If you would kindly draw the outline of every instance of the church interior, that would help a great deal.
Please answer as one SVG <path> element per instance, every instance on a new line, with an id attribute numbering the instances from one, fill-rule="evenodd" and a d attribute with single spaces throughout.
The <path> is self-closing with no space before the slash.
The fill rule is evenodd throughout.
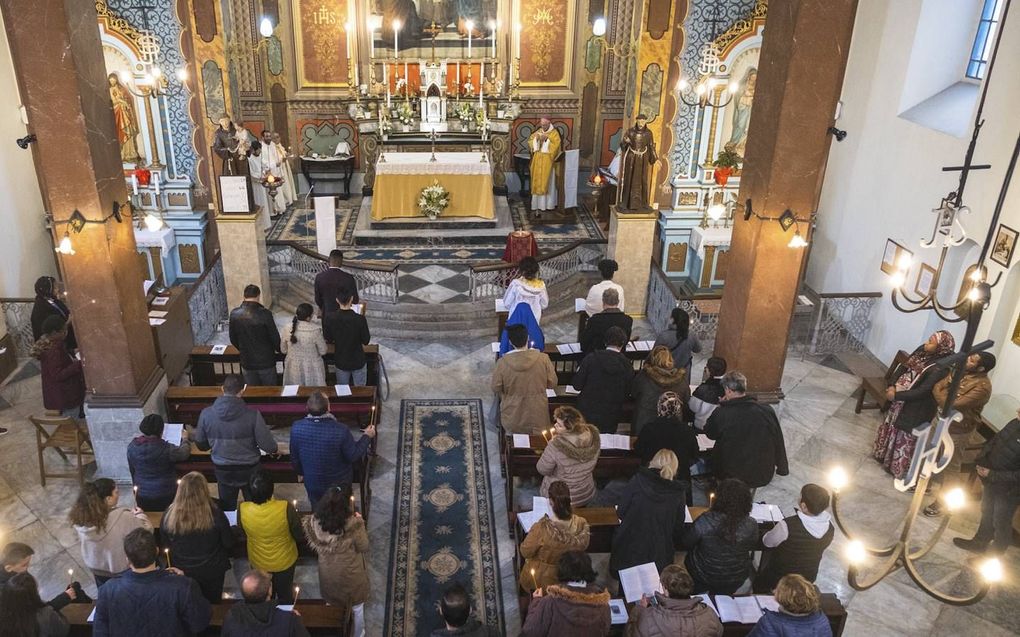
<path id="1" fill-rule="evenodd" d="M 122 509 L 157 539 L 156 569 L 199 581 L 170 529 L 193 481 L 207 486 L 214 517 L 224 513 L 232 543 L 201 624 L 180 634 L 257 634 L 226 630 L 247 605 L 269 604 L 316 635 L 979 635 L 1020 634 L 1020 318 L 1020 186 L 1012 182 L 1020 151 L 1020 6 L 998 0 L 0 0 L 0 216 L 0 619 L 52 613 L 53 635 L 134 634 L 124 602 L 139 570 L 119 536 L 105 571 L 79 511 L 88 490 L 110 483 L 109 516 Z M 733 549 L 729 525 L 715 538 L 743 566 L 732 586 L 716 585 L 704 573 L 710 520 L 727 519 L 734 497 L 751 508 L 752 545 Z M 332 561 L 312 537 L 334 489 L 348 524 L 357 517 L 368 538 L 351 566 Z M 219 406 L 239 396 L 254 421 L 248 464 L 226 458 Z M 552 487 L 570 484 L 566 510 L 586 531 L 578 550 L 536 554 L 535 537 L 562 519 Z M 581 499 L 570 477 L 548 468 L 577 427 L 595 441 Z M 289 566 L 267 558 L 253 521 L 275 502 L 287 509 Z M 135 447 L 144 443 L 185 450 L 166 467 L 167 500 L 149 498 Z M 645 446 L 669 396 L 683 403 L 669 423 L 698 445 L 694 457 Z M 649 633 L 647 618 L 681 603 L 707 615 L 710 627 Z M 652 509 L 640 480 L 676 489 L 677 520 Z M 759 586 L 795 542 L 814 562 Z M 299 440 L 308 421 L 341 434 L 345 450 Z M 797 613 L 781 589 L 805 580 L 815 605 Z M 250 599 L 250 569 L 271 577 L 270 601 Z M 298 334 L 315 340 L 310 371 L 298 367 Z M 816 616 L 815 629 L 782 633 L 775 626 Z M 566 555 L 587 564 L 588 577 L 567 577 Z M 466 590 L 467 625 L 446 612 Z M 607 356 L 625 366 L 625 380 L 609 381 Z M 314 444 L 330 478 L 311 476 Z M 662 536 L 665 558 L 638 549 Z M 756 482 L 747 466 L 765 464 L 768 476 Z M 255 494 L 259 478 L 270 481 L 268 501 Z M 32 585 L 28 611 L 14 588 Z M 73 600 L 36 607 L 68 589 Z M 155 413 L 161 425 L 154 438 L 144 426 Z"/>

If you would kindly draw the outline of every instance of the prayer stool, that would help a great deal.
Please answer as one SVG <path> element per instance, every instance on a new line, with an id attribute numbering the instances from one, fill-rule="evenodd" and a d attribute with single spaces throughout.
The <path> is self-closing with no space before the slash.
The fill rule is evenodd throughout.
<path id="1" fill-rule="evenodd" d="M 47 477 L 77 477 L 80 485 L 84 482 L 84 467 L 83 456 L 95 456 L 85 421 L 57 415 L 29 416 L 36 429 L 37 445 L 41 483 L 45 487 Z M 75 454 L 77 461 L 77 471 L 71 472 L 47 473 L 43 453 L 46 448 L 53 448 L 68 463 L 68 452 Z"/>
<path id="2" fill-rule="evenodd" d="M 898 369 L 908 360 L 909 356 L 905 351 L 899 350 L 883 377 L 863 377 L 855 409 L 856 414 L 861 413 L 862 409 L 879 409 L 883 412 L 889 408 L 889 402 L 885 395 L 886 389 L 895 383 Z M 871 396 L 876 402 L 869 404 L 865 404 L 866 396 Z"/>

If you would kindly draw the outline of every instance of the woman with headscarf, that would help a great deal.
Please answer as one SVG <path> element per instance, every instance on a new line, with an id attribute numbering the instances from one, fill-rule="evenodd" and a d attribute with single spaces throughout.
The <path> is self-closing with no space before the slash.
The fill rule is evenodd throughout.
<path id="1" fill-rule="evenodd" d="M 635 377 L 631 387 L 631 396 L 634 401 L 631 423 L 631 435 L 639 435 L 645 425 L 656 418 L 659 400 L 664 392 L 673 392 L 679 395 L 685 405 L 690 395 L 690 389 L 685 371 L 674 367 L 674 361 L 667 348 L 661 345 L 653 348 L 644 362 L 641 370 Z"/>
<path id="2" fill-rule="evenodd" d="M 643 464 L 649 463 L 660 449 L 669 449 L 675 454 L 678 460 L 677 480 L 690 481 L 690 467 L 697 461 L 699 451 L 696 432 L 690 425 L 683 422 L 683 408 L 686 401 L 674 391 L 666 391 L 659 397 L 657 408 L 658 417 L 650 421 L 641 429 L 634 446 L 635 453 L 640 456 Z"/>
<path id="3" fill-rule="evenodd" d="M 694 354 L 700 353 L 702 349 L 701 343 L 696 336 L 690 333 L 690 317 L 687 311 L 677 307 L 672 310 L 671 315 L 673 325 L 672 329 L 664 330 L 657 335 L 654 346 L 666 346 L 673 358 L 675 369 L 686 369 L 688 380 L 691 376 L 691 367 Z"/>
<path id="4" fill-rule="evenodd" d="M 70 324 L 70 311 L 68 307 L 59 297 L 58 284 L 55 278 L 50 276 L 42 276 L 35 281 L 34 289 L 36 294 L 31 315 L 31 323 L 34 341 L 38 341 L 43 336 L 43 325 L 46 319 L 52 316 L 58 316 L 68 323 L 68 332 L 66 340 L 68 350 L 73 352 L 78 347 L 74 334 L 73 328 Z"/>
<path id="5" fill-rule="evenodd" d="M 901 368 L 897 370 L 895 383 L 887 389 L 887 397 L 891 403 L 883 423 L 879 428 L 872 454 L 894 478 L 902 478 L 910 465 L 917 439 L 912 432 L 915 427 L 930 421 L 935 414 L 937 407 L 932 391 L 934 387 L 948 372 L 948 368 L 937 364 L 938 359 L 953 353 L 955 349 L 955 338 L 947 331 L 941 330 L 936 332 L 920 347 L 915 350 Z"/>

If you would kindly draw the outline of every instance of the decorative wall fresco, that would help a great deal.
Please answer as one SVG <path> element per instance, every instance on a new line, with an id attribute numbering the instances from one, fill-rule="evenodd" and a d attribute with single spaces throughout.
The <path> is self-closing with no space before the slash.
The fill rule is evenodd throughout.
<path id="1" fill-rule="evenodd" d="M 528 152 L 527 141 L 530 136 L 538 127 L 539 119 L 519 119 L 514 122 L 512 134 L 512 150 L 513 154 Z M 559 132 L 562 142 L 562 149 L 566 150 L 574 147 L 572 143 L 572 134 L 574 122 L 573 118 L 549 116 L 549 118 L 555 129 Z"/>
<path id="2" fill-rule="evenodd" d="M 360 164 L 357 132 L 353 123 L 349 120 L 297 120 L 296 125 L 298 143 L 293 152 L 300 155 L 308 155 L 315 153 L 322 155 L 333 155 L 338 144 L 342 141 L 348 142 L 355 153 L 355 161 Z"/>
<path id="3" fill-rule="evenodd" d="M 222 70 L 214 60 L 207 60 L 202 67 L 202 76 L 206 110 L 205 117 L 213 124 L 218 124 L 218 119 L 221 115 L 226 113 L 226 105 Z"/>
<path id="4" fill-rule="evenodd" d="M 318 87 L 338 87 L 347 85 L 347 34 L 344 27 L 348 14 L 348 0 L 292 0 L 294 18 L 299 82 L 299 86 Z"/>
<path id="5" fill-rule="evenodd" d="M 663 74 L 662 67 L 658 64 L 653 63 L 647 66 L 644 70 L 641 77 L 641 82 L 639 108 L 639 113 L 644 113 L 650 122 L 654 121 L 659 115 L 659 106 L 661 95 L 663 79 Z"/>
<path id="6" fill-rule="evenodd" d="M 602 135 L 603 145 L 601 149 L 600 165 L 604 167 L 609 165 L 618 149 L 623 129 L 623 119 L 604 119 L 602 123 Z"/>
<path id="7" fill-rule="evenodd" d="M 523 27 L 520 37 L 520 77 L 522 86 L 564 86 L 569 82 L 573 59 L 573 51 L 576 5 L 575 0 L 522 0 L 520 4 L 520 21 Z"/>

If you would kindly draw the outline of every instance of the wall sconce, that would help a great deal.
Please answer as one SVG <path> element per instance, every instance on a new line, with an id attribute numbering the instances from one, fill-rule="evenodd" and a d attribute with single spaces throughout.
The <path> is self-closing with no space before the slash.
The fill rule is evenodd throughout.
<path id="1" fill-rule="evenodd" d="M 56 220 L 49 216 L 49 220 L 52 225 L 65 224 L 65 231 L 55 250 L 58 254 L 67 255 L 75 255 L 71 238 L 71 234 L 80 234 L 87 224 L 103 224 L 111 218 L 121 224 L 125 216 L 135 220 L 135 212 L 129 201 L 122 204 L 114 200 L 110 215 L 100 220 L 88 220 L 78 209 L 74 210 L 67 220 Z M 163 228 L 164 222 L 161 215 L 159 216 L 150 211 L 139 221 L 138 228 L 142 228 L 143 224 L 148 231 L 155 232 Z M 127 207 L 127 215 L 121 212 Z"/>
<path id="2" fill-rule="evenodd" d="M 753 211 L 751 199 L 749 198 L 743 206 L 744 220 L 748 221 L 753 217 L 763 221 L 777 221 L 785 233 L 792 227 L 796 230 L 788 243 L 788 247 L 795 249 L 805 248 L 809 243 L 800 231 L 799 223 L 804 223 L 809 225 L 814 223 L 817 213 L 812 212 L 807 219 L 799 219 L 790 209 L 786 209 L 779 217 L 771 217 L 759 215 Z M 734 204 L 736 207 L 740 204 Z"/>

